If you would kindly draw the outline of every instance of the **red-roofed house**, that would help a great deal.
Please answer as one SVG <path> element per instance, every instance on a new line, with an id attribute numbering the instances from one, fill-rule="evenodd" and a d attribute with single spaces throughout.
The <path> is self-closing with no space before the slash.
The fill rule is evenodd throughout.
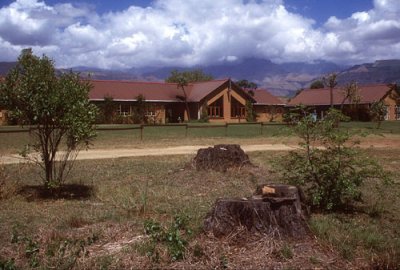
<path id="1" fill-rule="evenodd" d="M 357 106 L 350 100 L 345 98 L 344 90 L 340 88 L 335 88 L 333 91 L 333 103 L 335 108 L 341 108 L 343 105 L 343 110 L 345 114 L 356 120 L 370 120 L 369 109 L 372 103 L 379 101 L 383 101 L 387 108 L 386 120 L 400 120 L 400 98 L 399 94 L 396 90 L 394 85 L 379 84 L 375 85 L 367 85 L 359 86 L 358 91 L 359 101 L 357 102 Z M 306 89 L 302 91 L 296 96 L 289 101 L 288 106 L 296 106 L 301 104 L 307 106 L 311 106 L 315 108 L 317 113 L 320 117 L 323 117 L 324 112 L 330 108 L 330 91 L 327 87 L 322 89 Z"/>
<path id="2" fill-rule="evenodd" d="M 130 120 L 136 105 L 138 96 L 143 95 L 146 102 L 146 117 L 155 123 L 160 123 L 177 122 L 187 120 L 187 114 L 182 90 L 179 85 L 174 83 L 152 82 L 118 81 L 106 81 L 92 80 L 93 87 L 89 96 L 90 100 L 96 104 L 101 104 L 105 97 L 112 97 L 117 107 L 117 114 Z M 283 103 L 265 91 L 257 90 L 255 96 L 253 97 L 229 79 L 191 83 L 185 87 L 190 114 L 192 120 L 200 119 L 202 114 L 206 111 L 210 122 L 238 122 L 243 121 L 246 117 L 246 111 L 245 107 L 247 100 L 255 104 L 255 109 L 263 114 L 266 106 L 276 106 L 283 107 Z M 267 117 L 263 115 L 257 121 L 266 121 Z M 257 100 L 261 102 L 259 106 Z"/>

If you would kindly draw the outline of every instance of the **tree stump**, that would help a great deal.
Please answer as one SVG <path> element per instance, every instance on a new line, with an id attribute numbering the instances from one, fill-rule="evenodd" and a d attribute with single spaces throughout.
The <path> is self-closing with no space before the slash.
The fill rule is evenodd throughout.
<path id="1" fill-rule="evenodd" d="M 215 203 L 212 210 L 208 213 L 204 222 L 204 228 L 206 232 L 211 232 L 217 237 L 226 236 L 232 233 L 240 227 L 244 227 L 250 232 L 256 232 L 264 234 L 277 234 L 297 238 L 303 237 L 308 233 L 308 229 L 302 209 L 301 204 L 299 191 L 295 186 L 272 184 L 258 187 L 255 194 L 249 198 L 237 199 L 218 199 Z"/>
<path id="2" fill-rule="evenodd" d="M 213 170 L 225 172 L 228 168 L 241 167 L 247 164 L 251 164 L 248 155 L 241 149 L 240 145 L 230 144 L 220 144 L 213 147 L 203 148 L 198 150 L 197 154 L 193 160 L 194 167 L 198 170 Z"/>

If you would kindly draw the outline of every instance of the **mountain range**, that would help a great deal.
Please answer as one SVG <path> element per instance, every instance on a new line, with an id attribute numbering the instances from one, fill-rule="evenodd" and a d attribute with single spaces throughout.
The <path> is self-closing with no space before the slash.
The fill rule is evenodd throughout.
<path id="1" fill-rule="evenodd" d="M 130 80 L 153 81 L 162 81 L 170 75 L 171 71 L 175 69 L 181 71 L 193 69 L 201 69 L 207 74 L 211 74 L 215 78 L 230 78 L 234 81 L 244 79 L 254 82 L 261 88 L 266 88 L 272 93 L 278 96 L 292 96 L 297 90 L 309 87 L 310 83 L 330 73 L 334 72 L 338 74 L 338 81 L 339 85 L 343 85 L 352 81 L 356 81 L 360 84 L 385 83 L 389 83 L 400 82 L 400 60 L 378 60 L 373 63 L 367 63 L 359 65 L 349 66 L 345 66 L 326 61 L 317 61 L 310 63 L 297 62 L 285 63 L 274 63 L 268 60 L 250 58 L 239 62 L 224 62 L 217 65 L 203 66 L 196 66 L 189 68 L 183 68 L 178 66 L 164 67 L 160 68 L 156 67 L 134 68 L 121 70 L 110 70 L 81 66 L 68 69 L 59 69 L 59 72 L 65 72 L 69 70 L 80 72 L 83 77 L 90 77 L 94 79 L 113 80 Z M 15 62 L 0 62 L 0 75 L 5 75 L 15 64 Z"/>

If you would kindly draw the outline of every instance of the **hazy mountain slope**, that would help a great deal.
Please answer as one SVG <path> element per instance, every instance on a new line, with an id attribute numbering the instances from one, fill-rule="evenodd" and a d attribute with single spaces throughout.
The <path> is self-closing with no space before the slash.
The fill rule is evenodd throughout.
<path id="1" fill-rule="evenodd" d="M 325 61 L 316 61 L 312 63 L 306 63 L 296 62 L 279 64 L 266 60 L 250 58 L 239 62 L 224 62 L 218 65 L 204 66 L 197 66 L 189 68 L 171 67 L 156 67 L 134 68 L 123 70 L 107 70 L 95 68 L 83 67 L 72 67 L 73 71 L 80 72 L 83 77 L 90 77 L 94 79 L 115 80 L 132 80 L 155 81 L 162 81 L 170 75 L 171 70 L 176 69 L 183 71 L 197 68 L 202 70 L 206 73 L 211 74 L 216 78 L 230 78 L 234 80 L 246 79 L 257 83 L 260 88 L 266 88 L 276 95 L 283 96 L 291 96 L 296 90 L 309 87 L 311 82 L 331 72 L 339 72 L 338 76 L 339 84 L 344 84 L 353 80 L 361 84 L 400 82 L 400 60 L 379 60 L 373 63 L 367 63 L 350 67 L 340 66 L 334 63 Z M 15 62 L 0 62 L 0 76 L 6 74 L 11 67 L 15 66 Z M 59 72 L 66 72 L 71 69 L 60 69 Z"/>
<path id="2" fill-rule="evenodd" d="M 345 70 L 339 74 L 338 78 L 339 84 L 344 84 L 352 81 L 356 81 L 360 84 L 385 83 L 389 83 L 400 82 L 400 60 L 379 60 L 372 63 L 366 63 L 361 65 L 357 65 Z"/>

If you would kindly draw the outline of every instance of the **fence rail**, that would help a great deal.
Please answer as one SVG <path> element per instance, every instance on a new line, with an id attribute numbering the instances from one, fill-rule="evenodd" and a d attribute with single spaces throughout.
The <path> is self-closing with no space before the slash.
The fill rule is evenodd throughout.
<path id="1" fill-rule="evenodd" d="M 181 127 L 185 129 L 185 137 L 188 137 L 188 129 L 203 129 L 224 128 L 225 132 L 224 135 L 228 137 L 228 132 L 229 126 L 259 125 L 260 129 L 259 134 L 262 135 L 263 133 L 264 126 L 284 126 L 284 123 L 276 123 L 270 124 L 272 123 L 254 122 L 248 123 L 236 123 L 214 124 L 203 124 L 205 125 L 183 123 L 179 124 L 161 124 L 157 125 L 142 124 L 138 126 L 124 127 L 111 127 L 113 126 L 107 127 L 96 127 L 96 131 L 119 131 L 136 130 L 140 130 L 140 139 L 143 140 L 144 136 L 144 130 L 148 128 L 160 128 L 177 127 Z M 8 128 L 0 129 L 0 134 L 15 133 L 28 133 L 32 131 L 36 127 L 32 127 L 14 128 Z"/>

